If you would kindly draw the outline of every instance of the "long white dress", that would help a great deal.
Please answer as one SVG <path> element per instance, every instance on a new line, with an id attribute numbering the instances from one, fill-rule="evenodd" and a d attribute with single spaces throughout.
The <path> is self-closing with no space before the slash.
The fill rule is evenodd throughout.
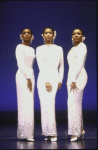
<path id="1" fill-rule="evenodd" d="M 85 64 L 87 53 L 87 49 L 86 45 L 82 42 L 77 46 L 72 48 L 69 52 L 67 56 L 67 58 L 69 66 L 67 82 L 68 98 L 67 102 L 68 108 L 68 134 L 71 135 L 80 136 L 81 134 L 81 125 L 83 128 L 83 121 L 82 110 L 82 106 L 83 92 L 87 82 L 88 77 L 85 68 Z M 78 90 L 73 93 L 73 91 L 72 89 L 70 93 L 70 86 L 72 82 L 76 82 L 76 85 L 79 90 Z"/>
<path id="2" fill-rule="evenodd" d="M 39 73 L 37 83 L 37 87 L 40 101 L 41 111 L 41 119 L 42 131 L 42 135 L 47 136 L 57 136 L 56 122 L 55 113 L 55 98 L 58 86 L 59 81 L 60 82 L 62 83 L 64 70 L 64 64 L 63 51 L 62 47 L 58 46 L 54 44 L 50 44 L 48 45 L 44 45 L 37 47 L 36 52 L 36 57 L 39 68 Z M 45 83 L 46 83 L 49 82 L 52 86 L 52 92 L 48 92 L 46 89 Z"/>
<path id="3" fill-rule="evenodd" d="M 18 115 L 18 123 L 17 136 L 19 139 L 32 138 L 33 138 L 34 132 L 34 89 L 35 81 L 34 72 L 32 68 L 35 58 L 35 50 L 31 47 L 20 44 L 18 44 L 16 48 L 15 55 L 17 60 L 18 70 L 16 74 L 16 83 L 17 97 Z M 27 79 L 30 78 L 32 82 L 32 92 L 29 91 L 29 89 L 27 89 Z"/>

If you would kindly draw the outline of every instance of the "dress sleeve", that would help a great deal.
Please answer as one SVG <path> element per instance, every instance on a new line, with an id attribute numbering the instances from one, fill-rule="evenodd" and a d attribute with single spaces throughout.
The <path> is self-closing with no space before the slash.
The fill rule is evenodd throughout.
<path id="1" fill-rule="evenodd" d="M 44 71 L 44 65 L 42 53 L 41 49 L 37 48 L 36 49 L 36 58 L 38 66 L 40 71 Z"/>
<path id="2" fill-rule="evenodd" d="M 64 62 L 63 49 L 61 47 L 60 57 L 59 70 L 58 68 L 59 76 L 59 82 L 61 82 L 61 84 L 63 79 L 64 73 Z"/>
<path id="3" fill-rule="evenodd" d="M 43 72 L 44 74 L 44 75 L 43 79 L 46 84 L 47 81 L 45 73 L 45 65 L 43 59 L 43 55 L 41 49 L 37 47 L 36 50 L 36 58 L 37 62 L 40 72 Z"/>
<path id="4" fill-rule="evenodd" d="M 79 46 L 79 48 L 77 58 L 77 62 L 76 66 L 73 71 L 72 80 L 72 82 L 76 82 L 76 80 L 79 75 L 81 71 L 84 66 L 87 54 L 87 50 L 86 45 L 83 44 Z"/>
<path id="5" fill-rule="evenodd" d="M 21 46 L 19 45 L 16 47 L 15 54 L 17 61 L 17 65 L 20 70 L 25 77 L 27 79 L 31 78 L 31 72 L 32 70 L 30 68 L 26 67 L 24 60 L 24 52 Z"/>

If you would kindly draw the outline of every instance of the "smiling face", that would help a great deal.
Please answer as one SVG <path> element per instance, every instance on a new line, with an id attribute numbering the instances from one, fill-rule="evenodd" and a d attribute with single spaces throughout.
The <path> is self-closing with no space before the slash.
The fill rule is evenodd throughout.
<path id="1" fill-rule="evenodd" d="M 76 29 L 72 32 L 72 36 L 73 40 L 76 45 L 80 43 L 81 41 L 82 43 L 82 36 L 83 38 L 82 31 L 78 29 Z"/>
<path id="2" fill-rule="evenodd" d="M 32 36 L 32 34 L 30 30 L 28 29 L 24 29 L 22 33 L 22 37 L 24 41 L 30 41 Z"/>
<path id="3" fill-rule="evenodd" d="M 46 28 L 43 34 L 44 39 L 47 45 L 48 43 L 51 44 L 52 44 L 52 42 L 54 35 L 52 29 L 48 28 Z"/>

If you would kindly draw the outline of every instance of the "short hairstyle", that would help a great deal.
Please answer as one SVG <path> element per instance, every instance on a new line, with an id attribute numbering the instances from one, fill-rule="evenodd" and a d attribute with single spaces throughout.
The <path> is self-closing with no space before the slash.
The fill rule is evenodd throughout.
<path id="1" fill-rule="evenodd" d="M 73 31 L 77 29 L 79 29 L 82 33 L 83 37 L 84 35 L 84 31 L 83 30 L 79 28 L 75 28 Z M 72 33 L 73 35 L 73 32 Z"/>
<path id="2" fill-rule="evenodd" d="M 47 29 L 48 28 L 52 30 L 53 32 L 53 36 L 54 34 L 54 29 L 50 27 L 45 27 L 47 28 L 44 28 L 43 33 L 44 34 L 45 29 Z"/>
<path id="3" fill-rule="evenodd" d="M 32 35 L 33 35 L 33 33 L 31 29 L 27 28 L 25 28 L 25 29 L 29 29 Z M 23 29 L 21 33 L 23 33 L 23 31 L 24 29 Z"/>

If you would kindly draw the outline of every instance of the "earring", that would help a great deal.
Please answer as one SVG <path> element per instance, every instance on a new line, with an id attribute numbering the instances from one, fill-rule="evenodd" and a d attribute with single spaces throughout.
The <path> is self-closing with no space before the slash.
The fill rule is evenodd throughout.
<path id="1" fill-rule="evenodd" d="M 45 44 L 45 39 L 43 35 L 43 34 L 40 35 L 43 37 L 44 41 Z"/>
<path id="2" fill-rule="evenodd" d="M 32 44 L 32 41 L 34 38 L 33 34 L 30 41 L 30 44 Z"/>
<path id="3" fill-rule="evenodd" d="M 24 42 L 23 37 L 22 39 L 22 45 Z"/>
<path id="4" fill-rule="evenodd" d="M 22 34 L 20 34 L 20 38 L 22 41 L 22 45 L 23 43 L 23 41 Z"/>
<path id="5" fill-rule="evenodd" d="M 31 37 L 30 44 L 32 44 L 32 39 Z"/>
<path id="6" fill-rule="evenodd" d="M 82 42 L 84 42 L 85 38 L 86 37 L 82 37 Z"/>
<path id="7" fill-rule="evenodd" d="M 43 36 L 44 42 L 45 45 L 45 38 Z"/>
<path id="8" fill-rule="evenodd" d="M 56 37 L 57 34 L 55 30 L 54 33 L 53 42 L 53 44 Z"/>
<path id="9" fill-rule="evenodd" d="M 20 34 L 20 39 L 22 39 L 22 34 Z"/>
<path id="10" fill-rule="evenodd" d="M 72 37 L 72 45 L 74 45 L 74 41 Z"/>
<path id="11" fill-rule="evenodd" d="M 54 39 L 55 39 L 53 36 L 53 42 L 54 44 Z"/>

